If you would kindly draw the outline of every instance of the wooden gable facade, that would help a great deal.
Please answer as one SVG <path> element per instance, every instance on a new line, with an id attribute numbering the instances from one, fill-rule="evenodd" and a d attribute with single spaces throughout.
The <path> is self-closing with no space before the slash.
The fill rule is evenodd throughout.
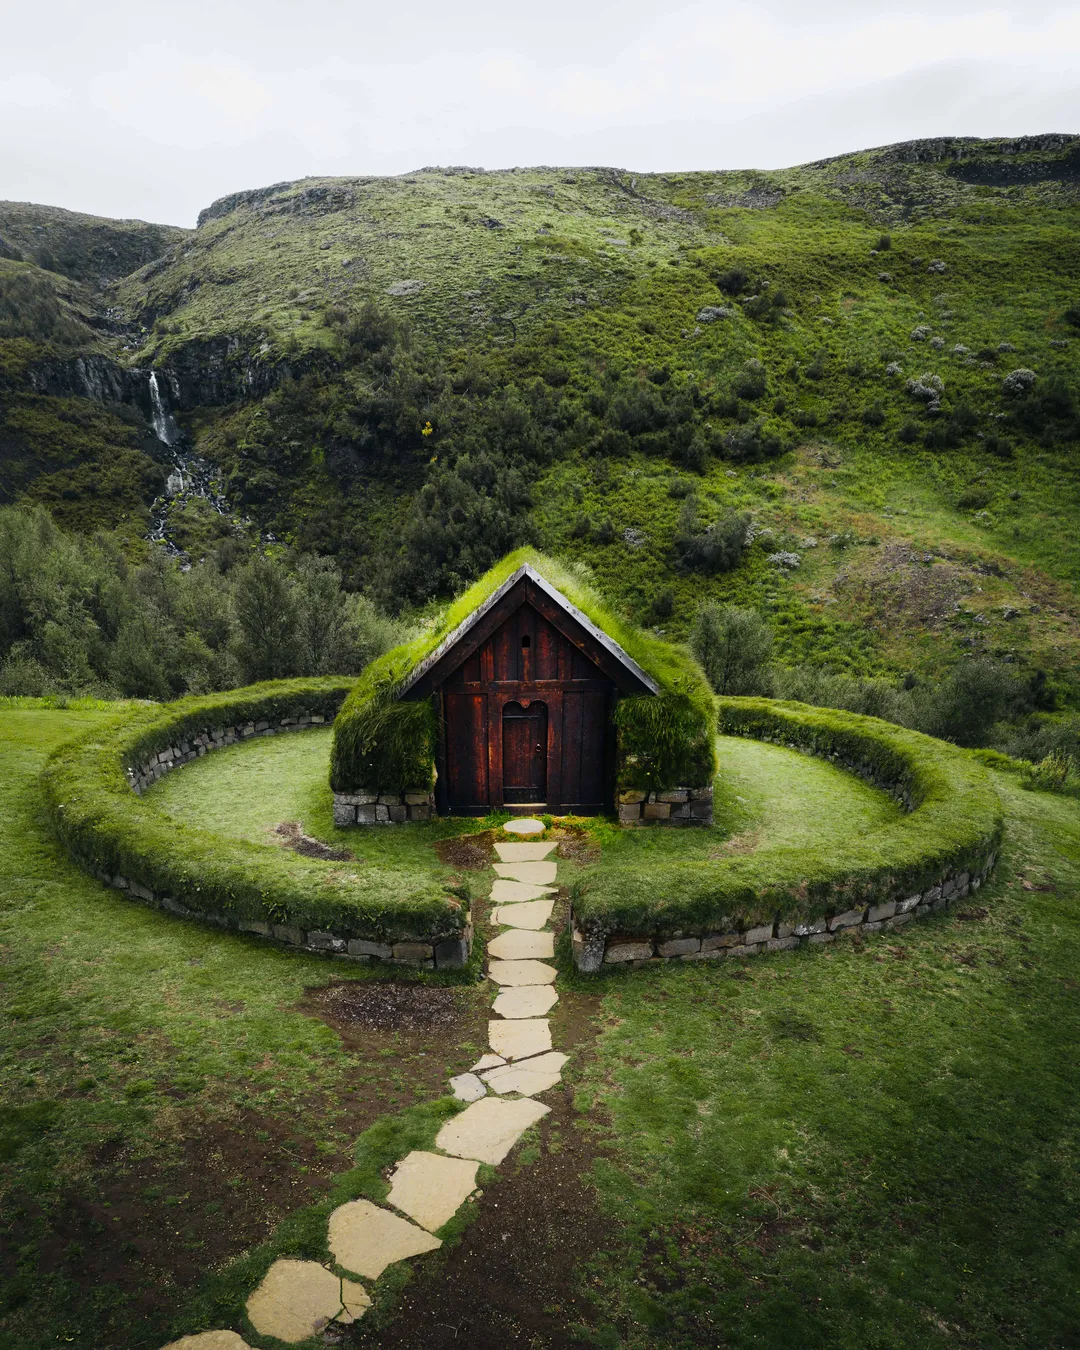
<path id="1" fill-rule="evenodd" d="M 400 696 L 406 698 L 437 697 L 442 729 L 437 761 L 436 806 L 439 813 L 480 815 L 497 808 L 558 814 L 594 814 L 612 810 L 615 784 L 615 740 L 611 714 L 619 696 L 658 693 L 658 685 L 624 651 L 533 568 L 525 564 L 413 671 Z"/>

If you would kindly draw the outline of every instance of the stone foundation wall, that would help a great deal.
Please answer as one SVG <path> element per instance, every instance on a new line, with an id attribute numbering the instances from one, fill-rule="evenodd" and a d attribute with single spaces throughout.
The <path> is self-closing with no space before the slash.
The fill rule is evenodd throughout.
<path id="1" fill-rule="evenodd" d="M 713 821 L 713 789 L 710 785 L 702 788 L 677 788 L 664 792 L 648 792 L 633 790 L 620 791 L 617 795 L 619 822 L 626 825 L 645 824 L 664 820 L 677 825 L 711 825 Z"/>
<path id="2" fill-rule="evenodd" d="M 295 926 L 232 917 L 191 909 L 170 896 L 162 895 L 121 875 L 112 875 L 91 869 L 99 880 L 138 899 L 173 914 L 237 932 L 249 933 L 296 950 L 354 962 L 384 961 L 400 965 L 430 969 L 448 969 L 464 967 L 471 953 L 472 929 L 468 921 L 463 933 L 440 941 L 404 940 L 393 943 L 353 938 L 321 930 L 306 931 Z M 207 728 L 160 751 L 146 761 L 125 770 L 133 791 L 139 795 L 166 773 L 207 753 L 252 738 L 308 729 L 326 724 L 327 718 L 316 713 L 272 721 L 258 721 Z M 433 812 L 433 795 L 427 794 L 355 794 L 345 799 L 353 816 L 347 821 L 339 819 L 339 795 L 335 795 L 334 823 L 357 823 L 358 812 L 371 810 L 371 823 L 390 823 L 406 819 L 427 819 Z"/>
<path id="3" fill-rule="evenodd" d="M 334 793 L 334 824 L 340 827 L 356 825 L 385 825 L 428 820 L 435 815 L 434 791 L 418 789 L 397 793 L 388 793 L 371 789 L 348 793 Z"/>
<path id="4" fill-rule="evenodd" d="M 570 925 L 574 963 L 580 972 L 595 973 L 604 965 L 624 964 L 634 968 L 648 961 L 678 959 L 692 961 L 722 959 L 831 943 L 841 937 L 896 929 L 913 920 L 924 918 L 977 891 L 996 864 L 996 853 L 990 853 L 974 872 L 952 872 L 924 890 L 904 898 L 835 912 L 812 920 L 779 920 L 744 929 L 734 925 L 697 934 L 679 932 L 670 936 L 583 934 L 571 914 Z"/>

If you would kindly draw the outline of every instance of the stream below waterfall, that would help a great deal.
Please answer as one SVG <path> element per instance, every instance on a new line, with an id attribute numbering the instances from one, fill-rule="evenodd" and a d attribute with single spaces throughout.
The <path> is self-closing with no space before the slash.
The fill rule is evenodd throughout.
<path id="1" fill-rule="evenodd" d="M 175 510 L 196 499 L 204 501 L 220 516 L 232 516 L 215 466 L 192 451 L 188 439 L 169 410 L 158 373 L 152 369 L 147 377 L 152 428 L 157 438 L 168 450 L 172 466 L 163 492 L 153 502 L 150 509 L 151 523 L 146 537 L 153 542 L 161 543 L 170 555 L 181 558 L 185 567 L 189 565 L 185 551 L 179 547 L 171 536 L 170 517 Z"/>

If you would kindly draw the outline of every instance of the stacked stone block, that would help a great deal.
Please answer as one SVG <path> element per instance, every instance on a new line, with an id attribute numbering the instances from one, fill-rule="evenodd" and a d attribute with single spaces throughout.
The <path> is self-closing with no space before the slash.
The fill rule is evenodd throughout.
<path id="1" fill-rule="evenodd" d="M 429 820 L 435 815 L 434 793 L 426 789 L 411 789 L 400 793 L 381 792 L 376 789 L 361 790 L 354 793 L 334 793 L 334 824 L 340 827 L 356 825 L 386 825 Z"/>
<path id="2" fill-rule="evenodd" d="M 626 825 L 649 824 L 656 822 L 665 822 L 676 825 L 711 825 L 713 821 L 713 787 L 709 786 L 700 788 L 677 788 L 662 792 L 648 792 L 636 790 L 626 790 L 618 792 L 618 811 L 620 823 Z"/>

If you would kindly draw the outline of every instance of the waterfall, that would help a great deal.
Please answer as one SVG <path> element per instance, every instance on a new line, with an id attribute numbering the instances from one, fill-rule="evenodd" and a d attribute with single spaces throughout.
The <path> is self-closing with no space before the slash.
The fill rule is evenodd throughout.
<path id="1" fill-rule="evenodd" d="M 174 420 L 167 410 L 160 390 L 157 373 L 151 369 L 149 376 L 149 388 L 151 404 L 151 420 L 153 429 L 158 439 L 171 447 L 179 438 L 179 433 Z"/>
<path id="2" fill-rule="evenodd" d="M 150 528 L 146 538 L 163 545 L 169 554 L 179 558 L 184 571 L 190 566 L 190 559 L 173 537 L 174 512 L 183 513 L 186 506 L 198 500 L 204 502 L 218 515 L 232 516 L 221 483 L 213 465 L 196 454 L 167 407 L 157 372 L 152 370 L 148 374 L 148 386 L 151 409 L 151 424 L 156 437 L 168 448 L 171 465 L 162 494 L 155 499 L 150 510 Z"/>

